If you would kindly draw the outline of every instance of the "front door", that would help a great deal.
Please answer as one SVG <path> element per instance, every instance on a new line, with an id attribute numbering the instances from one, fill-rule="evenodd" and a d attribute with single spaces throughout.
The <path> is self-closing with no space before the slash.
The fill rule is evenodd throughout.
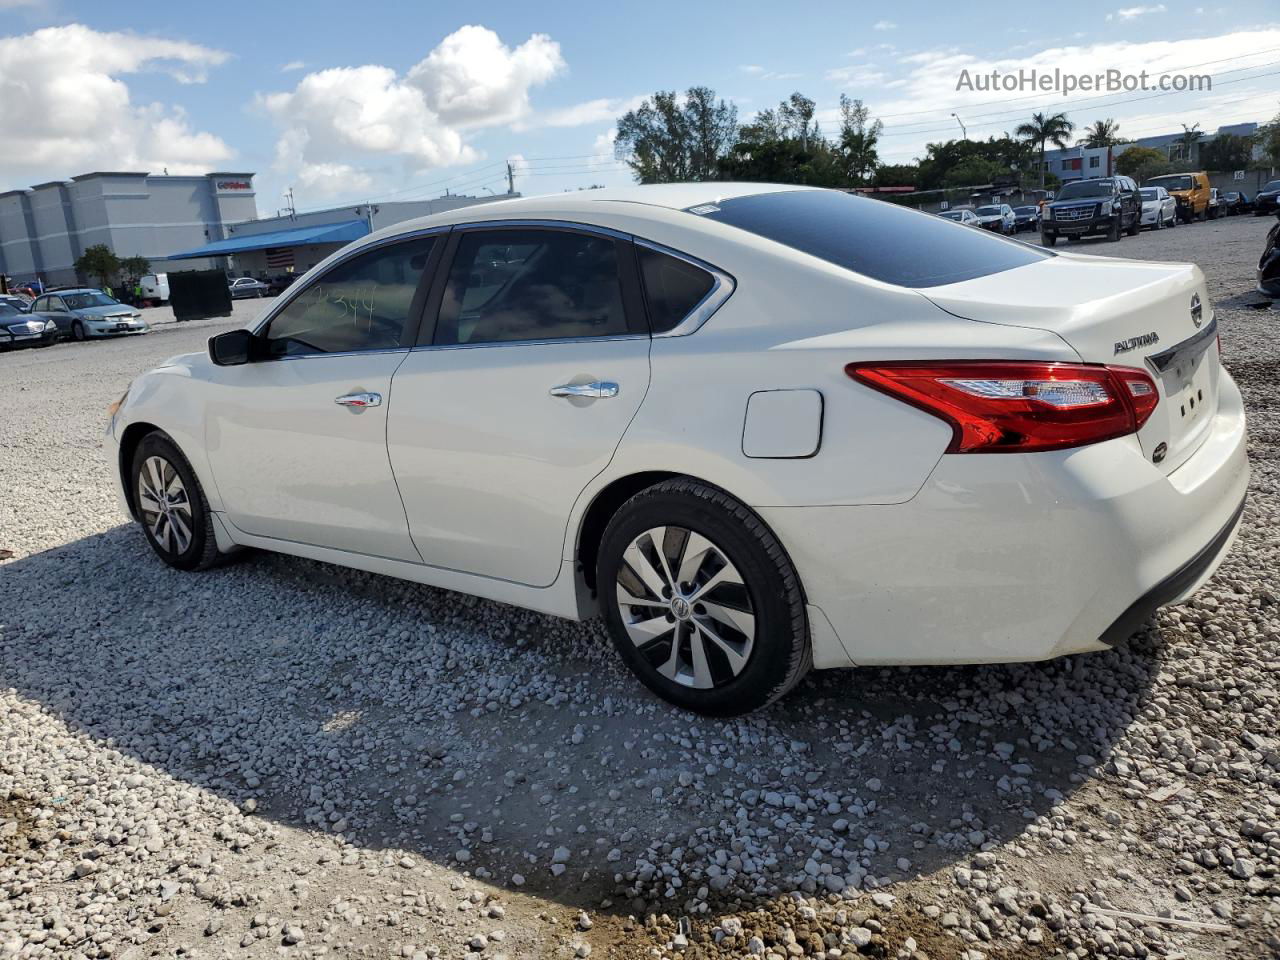
<path id="1" fill-rule="evenodd" d="M 407 339 L 414 334 L 417 299 L 435 239 L 420 237 L 380 246 L 336 265 L 308 284 L 260 331 L 268 358 L 242 365 L 216 368 L 207 411 L 206 442 L 215 480 L 228 520 L 244 533 L 382 557 L 421 562 L 409 536 L 404 511 L 387 456 L 386 431 L 393 373 L 409 352 Z"/>
<path id="2" fill-rule="evenodd" d="M 641 308 L 630 241 L 587 232 L 529 227 L 501 230 L 455 228 L 454 253 L 432 337 L 402 363 L 393 378 L 394 399 L 388 424 L 388 446 L 416 547 L 427 564 L 539 587 L 551 585 L 559 574 L 568 515 L 581 490 L 606 467 L 648 389 L 650 343 Z"/>

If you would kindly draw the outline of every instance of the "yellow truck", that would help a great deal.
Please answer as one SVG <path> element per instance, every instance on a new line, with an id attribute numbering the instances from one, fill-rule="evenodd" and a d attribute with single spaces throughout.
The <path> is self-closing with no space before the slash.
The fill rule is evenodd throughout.
<path id="1" fill-rule="evenodd" d="M 1159 176 L 1146 180 L 1143 186 L 1162 186 L 1175 198 L 1179 220 L 1189 222 L 1196 219 L 1205 220 L 1210 216 L 1211 189 L 1206 171 Z"/>

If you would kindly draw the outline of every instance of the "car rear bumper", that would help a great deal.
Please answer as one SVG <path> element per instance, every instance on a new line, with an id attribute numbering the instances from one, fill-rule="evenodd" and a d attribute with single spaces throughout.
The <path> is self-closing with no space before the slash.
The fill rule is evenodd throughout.
<path id="1" fill-rule="evenodd" d="M 1193 456 L 1167 476 L 1148 461 L 1132 435 L 1074 450 L 1032 454 L 943 456 L 926 484 L 910 502 L 880 506 L 761 508 L 760 512 L 792 555 L 810 603 L 823 611 L 853 664 L 927 664 L 1031 661 L 1102 648 L 1130 634 L 1156 606 L 1184 599 L 1210 577 L 1229 549 L 1248 481 L 1243 404 L 1238 389 L 1224 371 L 1214 429 Z"/>

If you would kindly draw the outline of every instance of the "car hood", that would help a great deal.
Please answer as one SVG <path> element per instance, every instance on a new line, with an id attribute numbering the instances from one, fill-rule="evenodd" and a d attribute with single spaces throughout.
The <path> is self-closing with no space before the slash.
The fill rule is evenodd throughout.
<path id="1" fill-rule="evenodd" d="M 89 319 L 103 319 L 124 316 L 132 317 L 136 310 L 124 304 L 116 304 L 107 306 L 89 307 L 73 311 L 76 315 Z"/>

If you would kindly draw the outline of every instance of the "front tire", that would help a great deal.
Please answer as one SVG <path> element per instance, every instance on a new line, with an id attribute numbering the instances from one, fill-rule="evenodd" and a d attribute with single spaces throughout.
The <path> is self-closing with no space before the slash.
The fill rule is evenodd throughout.
<path id="1" fill-rule="evenodd" d="M 165 563 L 182 570 L 203 570 L 214 565 L 219 557 L 212 522 L 212 515 L 204 491 L 185 457 L 173 442 L 159 431 L 145 436 L 134 453 L 130 476 L 137 513 L 146 537 L 152 548 Z"/>
<path id="2" fill-rule="evenodd" d="M 722 491 L 693 480 L 669 480 L 637 493 L 616 512 L 602 536 L 596 579 L 610 635 L 622 659 L 651 691 L 679 707 L 710 716 L 733 716 L 764 707 L 788 693 L 809 670 L 811 659 L 805 604 L 797 575 L 780 543 L 752 511 Z"/>
<path id="3" fill-rule="evenodd" d="M 86 332 L 82 323 L 78 319 L 72 323 L 72 335 L 74 340 L 78 341 L 82 341 L 86 340 Z"/>

